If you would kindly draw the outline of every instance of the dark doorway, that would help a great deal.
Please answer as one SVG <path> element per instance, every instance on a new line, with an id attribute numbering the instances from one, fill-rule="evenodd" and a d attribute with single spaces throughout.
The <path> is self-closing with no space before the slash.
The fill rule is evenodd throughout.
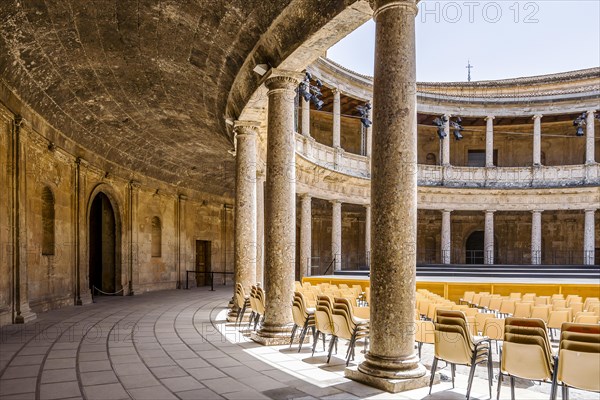
<path id="1" fill-rule="evenodd" d="M 198 272 L 196 275 L 196 286 L 203 286 L 210 285 L 211 281 L 211 275 L 207 273 L 211 272 L 211 241 L 196 240 L 196 272 Z"/>
<path id="2" fill-rule="evenodd" d="M 466 242 L 466 264 L 484 264 L 484 231 L 474 231 L 468 238 Z"/>
<path id="3" fill-rule="evenodd" d="M 115 215 L 110 201 L 106 195 L 102 193 L 98 193 L 92 203 L 90 212 L 89 231 L 89 276 L 90 288 L 94 295 L 101 294 L 98 290 L 107 293 L 114 293 L 120 290 L 120 284 L 117 280 L 116 259 L 116 230 Z"/>

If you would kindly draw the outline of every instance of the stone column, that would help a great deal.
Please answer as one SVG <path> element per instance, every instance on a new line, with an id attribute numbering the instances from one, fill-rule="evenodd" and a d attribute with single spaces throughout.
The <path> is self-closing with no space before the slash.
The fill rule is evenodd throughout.
<path id="1" fill-rule="evenodd" d="M 494 263 L 494 210 L 485 210 L 484 247 L 484 264 L 489 265 L 495 264 Z"/>
<path id="2" fill-rule="evenodd" d="M 300 249 L 300 279 L 305 276 L 311 276 L 311 261 L 312 251 L 311 247 L 312 235 L 312 208 L 311 210 L 312 197 L 308 194 L 303 194 L 301 197 L 301 204 Z"/>
<path id="3" fill-rule="evenodd" d="M 341 94 L 338 88 L 332 89 L 334 98 L 333 99 L 333 147 L 337 148 L 341 147 L 341 138 L 340 140 L 341 132 Z"/>
<path id="4" fill-rule="evenodd" d="M 302 109 L 301 129 L 302 135 L 307 136 L 305 137 L 310 137 L 310 102 L 305 100 L 302 96 L 300 96 L 300 100 Z"/>
<path id="5" fill-rule="evenodd" d="M 291 306 L 293 297 L 295 272 L 296 220 L 295 155 L 294 108 L 295 91 L 303 75 L 299 73 L 286 72 L 274 69 L 265 82 L 268 92 L 267 169 L 266 173 L 265 226 L 265 281 L 266 303 L 265 321 L 257 332 L 252 335 L 252 339 L 265 345 L 279 345 L 289 343 L 290 327 L 292 320 Z"/>
<path id="6" fill-rule="evenodd" d="M 442 147 L 442 159 L 441 166 L 450 166 L 450 123 L 449 125 L 451 114 L 445 114 L 446 120 L 444 126 L 444 130 L 446 134 L 445 138 L 439 141 Z"/>
<path id="7" fill-rule="evenodd" d="M 256 274 L 256 227 L 257 215 L 256 188 L 257 138 L 258 126 L 257 122 L 235 121 L 235 138 L 237 142 L 236 153 L 236 183 L 234 245 L 235 269 L 235 283 L 241 283 L 246 294 L 250 293 L 251 286 L 255 284 Z"/>
<path id="8" fill-rule="evenodd" d="M 493 124 L 494 116 L 488 116 L 485 118 L 486 122 L 486 167 L 494 167 L 494 161 L 493 157 L 494 151 Z"/>
<path id="9" fill-rule="evenodd" d="M 342 203 L 337 200 L 331 201 L 332 205 L 332 247 L 331 254 L 332 252 L 332 257 L 335 261 L 333 266 L 336 271 L 341 270 L 342 244 L 342 214 L 341 209 Z"/>
<path id="10" fill-rule="evenodd" d="M 177 199 L 177 219 L 178 217 L 177 225 L 177 258 L 178 280 L 177 287 L 182 289 L 182 282 L 186 279 L 185 250 L 186 249 L 185 242 L 185 236 L 186 228 L 185 230 L 186 212 L 186 202 L 188 198 L 185 194 L 180 194 Z"/>
<path id="11" fill-rule="evenodd" d="M 371 157 L 372 151 L 372 126 L 367 128 L 366 129 L 366 152 L 365 156 L 367 157 Z"/>
<path id="12" fill-rule="evenodd" d="M 595 257 L 595 209 L 585 209 L 584 234 L 584 265 L 594 265 Z"/>
<path id="13" fill-rule="evenodd" d="M 542 211 L 538 210 L 532 210 L 532 225 L 531 248 L 531 265 L 541 265 L 542 256 L 542 240 L 541 219 L 541 215 Z"/>
<path id="14" fill-rule="evenodd" d="M 533 118 L 534 122 L 533 137 L 533 166 L 541 166 L 541 121 L 542 115 L 534 115 Z"/>
<path id="15" fill-rule="evenodd" d="M 140 187 L 140 183 L 134 180 L 129 181 L 128 200 L 128 234 L 129 244 L 128 265 L 129 295 L 134 295 L 139 283 L 139 271 L 137 263 L 138 259 L 138 232 L 137 228 L 138 200 L 138 194 Z M 178 204 L 177 219 L 177 251 L 176 255 L 177 271 L 177 289 L 181 288 L 181 272 L 180 261 L 181 253 L 180 249 L 181 243 L 180 235 L 181 211 Z"/>
<path id="16" fill-rule="evenodd" d="M 365 224 L 365 246 L 366 260 L 367 266 L 370 266 L 371 244 L 371 208 L 370 204 L 365 206 L 366 211 Z"/>
<path id="17" fill-rule="evenodd" d="M 442 210 L 442 220 L 441 243 L 441 260 L 442 264 L 451 264 L 451 210 Z"/>
<path id="18" fill-rule="evenodd" d="M 264 286 L 264 231 L 265 215 L 264 210 L 265 206 L 264 201 L 264 190 L 265 174 L 263 170 L 257 170 L 256 196 L 257 200 L 257 226 L 256 231 L 257 237 L 256 241 L 257 245 L 256 264 L 256 282 L 263 286 Z"/>
<path id="19" fill-rule="evenodd" d="M 372 226 L 371 300 L 370 331 L 371 346 L 362 363 L 357 367 L 345 369 L 346 376 L 391 392 L 396 392 L 427 385 L 426 369 L 421 365 L 414 349 L 414 325 L 416 277 L 417 195 L 417 134 L 415 44 L 415 20 L 417 9 L 415 0 L 373 0 L 372 4 L 376 26 L 375 67 L 373 93 L 376 108 L 374 113 L 371 203 L 374 222 Z"/>
<path id="20" fill-rule="evenodd" d="M 586 127 L 586 164 L 595 164 L 595 135 L 594 118 L 594 114 L 595 110 L 587 110 Z"/>

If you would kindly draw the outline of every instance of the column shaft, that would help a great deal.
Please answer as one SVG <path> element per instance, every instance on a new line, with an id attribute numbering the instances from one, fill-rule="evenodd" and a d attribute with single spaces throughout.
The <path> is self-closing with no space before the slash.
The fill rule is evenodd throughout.
<path id="1" fill-rule="evenodd" d="M 341 95 L 339 90 L 334 88 L 333 91 L 334 98 L 333 101 L 333 147 L 335 148 L 340 147 L 341 143 Z"/>
<path id="2" fill-rule="evenodd" d="M 252 339 L 260 343 L 273 345 L 289 343 L 289 325 L 292 321 L 291 307 L 294 288 L 296 231 L 295 154 L 294 111 L 295 90 L 301 78 L 301 74 L 272 70 L 272 74 L 265 82 L 268 89 L 268 112 L 267 157 L 265 213 L 265 282 L 266 304 L 265 320 L 258 332 L 252 335 Z"/>
<path id="3" fill-rule="evenodd" d="M 485 211 L 485 220 L 484 243 L 484 264 L 490 265 L 494 263 L 494 211 Z"/>
<path id="4" fill-rule="evenodd" d="M 586 164 L 591 164 L 595 163 L 595 138 L 594 115 L 594 110 L 587 111 L 586 126 Z"/>
<path id="5" fill-rule="evenodd" d="M 332 254 L 332 259 L 334 259 L 334 270 L 341 270 L 342 246 L 342 216 L 341 207 L 342 203 L 339 201 L 332 201 L 332 248 L 331 252 Z"/>
<path id="6" fill-rule="evenodd" d="M 301 123 L 302 135 L 309 137 L 310 137 L 310 102 L 305 100 L 302 96 L 300 96 L 300 100 L 302 109 Z"/>
<path id="7" fill-rule="evenodd" d="M 417 9 L 414 1 L 376 0 L 372 2 L 376 24 L 375 68 L 373 89 L 374 113 L 371 194 L 372 217 L 375 223 L 371 227 L 372 238 L 371 289 L 371 346 L 364 362 L 358 366 L 358 371 L 346 369 L 346 376 L 392 391 L 399 391 L 406 388 L 403 383 L 410 379 L 423 377 L 426 371 L 415 354 L 414 345 L 414 328 L 416 277 L 417 195 L 417 146 L 415 40 L 415 18 Z"/>
<path id="8" fill-rule="evenodd" d="M 365 257 L 366 265 L 370 267 L 371 247 L 371 205 L 364 206 L 366 210 L 365 225 Z"/>
<path id="9" fill-rule="evenodd" d="M 257 183 L 256 187 L 257 209 L 257 227 L 256 231 L 257 237 L 256 241 L 257 245 L 256 258 L 256 282 L 263 286 L 264 284 L 264 231 L 265 215 L 264 211 L 265 207 L 264 200 L 264 188 L 265 176 L 264 171 L 257 171 Z"/>
<path id="10" fill-rule="evenodd" d="M 442 210 L 442 220 L 441 243 L 441 260 L 442 264 L 451 264 L 451 210 Z"/>
<path id="11" fill-rule="evenodd" d="M 301 197 L 300 247 L 300 279 L 304 276 L 310 276 L 312 263 L 311 261 L 312 253 L 311 245 L 312 237 L 312 199 L 310 195 L 306 194 Z"/>
<path id="12" fill-rule="evenodd" d="M 494 167 L 494 161 L 493 156 L 494 150 L 493 121 L 495 117 L 493 116 L 487 116 L 486 119 L 486 167 Z"/>
<path id="13" fill-rule="evenodd" d="M 535 209 L 532 213 L 532 225 L 531 248 L 531 265 L 537 265 L 541 264 L 542 256 L 542 245 L 541 216 L 541 211 Z"/>
<path id="14" fill-rule="evenodd" d="M 449 124 L 451 115 L 447 114 L 445 116 L 447 120 L 444 126 L 444 130 L 446 134 L 445 138 L 440 141 L 442 148 L 442 166 L 450 166 L 450 126 Z"/>
<path id="15" fill-rule="evenodd" d="M 541 121 L 542 115 L 536 115 L 532 118 L 534 119 L 533 140 L 533 164 L 537 166 L 541 165 Z"/>
<path id="16" fill-rule="evenodd" d="M 595 257 L 595 209 L 585 209 L 584 232 L 584 265 L 594 265 Z"/>
<path id="17" fill-rule="evenodd" d="M 256 203 L 256 170 L 257 148 L 257 124 L 253 122 L 237 121 L 235 127 L 237 144 L 236 161 L 236 184 L 234 245 L 235 265 L 235 283 L 242 283 L 245 293 L 249 294 L 251 286 L 255 284 L 256 274 Z"/>

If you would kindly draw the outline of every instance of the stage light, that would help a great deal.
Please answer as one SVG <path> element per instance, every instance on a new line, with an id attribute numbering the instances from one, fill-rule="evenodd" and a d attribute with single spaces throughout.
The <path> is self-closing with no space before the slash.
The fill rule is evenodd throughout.
<path id="1" fill-rule="evenodd" d="M 433 120 L 433 124 L 437 126 L 438 127 L 437 132 L 438 136 L 440 139 L 444 139 L 447 135 L 445 129 L 445 124 L 448 120 L 446 116 L 440 116 L 442 117 L 438 117 Z"/>
<path id="2" fill-rule="evenodd" d="M 322 95 L 320 88 L 322 86 L 322 82 L 317 79 L 316 85 L 311 85 L 312 74 L 306 71 L 304 80 L 299 84 L 297 91 L 299 95 L 303 97 L 305 101 L 312 102 L 316 109 L 320 111 L 324 104 L 324 102 L 320 98 Z"/>
<path id="3" fill-rule="evenodd" d="M 253 71 L 261 76 L 263 76 L 268 72 L 269 68 L 268 64 L 258 64 L 254 67 Z"/>
<path id="4" fill-rule="evenodd" d="M 464 128 L 459 124 L 463 121 L 460 117 L 456 117 L 456 122 L 454 121 L 450 121 L 450 123 L 453 129 L 453 134 L 455 138 L 457 141 L 463 139 L 463 134 L 462 136 L 461 132 Z"/>
<path id="5" fill-rule="evenodd" d="M 371 127 L 372 123 L 373 122 L 369 119 L 370 115 L 369 110 L 371 110 L 371 104 L 367 101 L 364 105 L 360 106 L 360 105 L 356 107 L 359 113 L 361 118 L 361 122 L 364 127 L 367 128 Z"/>
<path id="6" fill-rule="evenodd" d="M 573 121 L 573 125 L 576 126 L 576 136 L 580 137 L 585 135 L 583 127 L 586 125 L 587 112 L 584 112 Z"/>

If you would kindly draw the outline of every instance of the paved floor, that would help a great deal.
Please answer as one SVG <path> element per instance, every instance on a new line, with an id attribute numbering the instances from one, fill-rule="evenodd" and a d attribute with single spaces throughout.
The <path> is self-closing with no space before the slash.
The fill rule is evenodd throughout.
<path id="1" fill-rule="evenodd" d="M 270 399 L 345 399 L 360 398 L 463 399 L 466 385 L 465 371 L 459 367 L 455 391 L 447 381 L 435 386 L 430 397 L 425 389 L 393 395 L 343 378 L 344 362 L 336 356 L 326 365 L 322 351 L 312 356 L 308 348 L 299 353 L 286 347 L 263 347 L 249 341 L 245 327 L 240 331 L 224 321 L 226 304 L 231 296 L 231 287 L 221 287 L 215 292 L 202 289 L 157 292 L 131 297 L 99 298 L 96 304 L 80 307 L 71 307 L 40 314 L 37 320 L 25 325 L 3 327 L 0 331 L 0 398 L 5 399 L 60 399 L 77 398 L 100 399 Z M 518 399 L 548 398 L 548 385 L 534 386 L 529 382 L 519 382 Z M 488 398 L 484 367 L 477 375 L 473 394 L 475 398 Z M 424 347 L 424 363 L 431 363 L 431 348 Z M 509 396 L 509 389 L 505 386 L 502 398 Z M 586 398 L 597 398 L 596 394 L 583 393 Z M 337 354 L 344 355 L 345 349 L 341 344 Z M 355 363 L 361 361 L 362 355 L 358 352 Z"/>

